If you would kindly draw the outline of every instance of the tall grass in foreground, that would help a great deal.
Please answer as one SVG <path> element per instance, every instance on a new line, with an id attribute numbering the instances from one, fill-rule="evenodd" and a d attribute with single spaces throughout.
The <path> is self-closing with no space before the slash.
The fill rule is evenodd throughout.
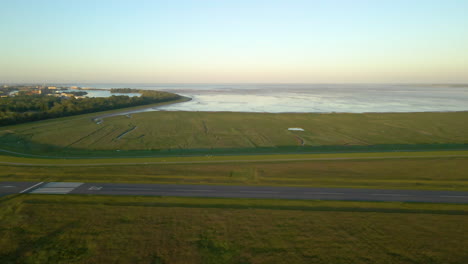
<path id="1" fill-rule="evenodd" d="M 467 225 L 468 209 L 466 205 L 399 203 L 342 202 L 229 199 L 219 199 L 75 196 L 34 195 L 0 198 L 0 263 L 286 263 L 463 263 L 468 257 Z"/>

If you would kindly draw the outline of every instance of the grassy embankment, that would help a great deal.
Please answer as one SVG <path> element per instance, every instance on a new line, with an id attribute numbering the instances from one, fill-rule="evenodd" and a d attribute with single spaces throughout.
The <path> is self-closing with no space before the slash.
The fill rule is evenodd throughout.
<path id="1" fill-rule="evenodd" d="M 148 112 L 125 116 L 106 117 L 103 123 L 98 124 L 90 118 L 72 118 L 0 128 L 0 148 L 24 153 L 54 156 L 72 155 L 79 156 L 124 156 L 182 154 L 192 154 L 201 149 L 201 154 L 223 152 L 232 154 L 256 152 L 275 153 L 279 152 L 350 151 L 387 151 L 410 150 L 465 149 L 468 142 L 468 112 L 436 113 L 380 113 L 358 114 L 295 114 L 180 112 Z M 291 127 L 302 127 L 305 131 L 287 131 Z"/>
<path id="2" fill-rule="evenodd" d="M 372 159 L 375 154 L 367 153 L 345 154 L 299 155 L 279 155 L 283 158 L 327 158 L 331 160 L 268 161 L 272 156 L 252 156 L 234 157 L 238 161 L 231 162 L 225 161 L 233 158 L 228 156 L 216 157 L 153 158 L 125 159 L 63 160 L 5 157 L 1 159 L 13 162 L 33 162 L 38 165 L 25 166 L 0 164 L 0 181 L 60 181 L 154 183 L 247 185 L 294 186 L 400 189 L 457 190 L 468 190 L 468 157 L 437 157 L 393 159 L 392 156 L 403 155 L 414 155 L 467 154 L 466 152 L 415 152 L 411 153 L 380 153 L 392 159 Z M 371 157 L 368 159 L 332 160 L 341 156 L 360 158 Z M 66 166 L 58 164 L 50 165 L 55 162 L 61 162 L 70 165 L 76 165 L 89 163 L 85 166 Z M 161 163 L 151 164 L 150 162 L 165 162 L 183 162 L 179 164 Z M 118 163 L 136 162 L 136 165 L 123 165 Z M 108 162 L 115 165 L 99 165 Z M 248 160 L 257 157 L 258 161 Z M 197 160 L 208 163 L 196 163 Z"/>
<path id="3" fill-rule="evenodd" d="M 286 114 L 230 113 L 164 112 L 153 112 L 122 116 L 106 118 L 99 126 L 91 118 L 104 113 L 32 123 L 2 128 L 0 132 L 0 148 L 41 155 L 68 154 L 73 153 L 90 157 L 102 155 L 114 158 L 86 159 L 46 159 L 4 156 L 0 156 L 0 162 L 26 163 L 32 166 L 0 165 L 0 180 L 79 181 L 211 184 L 281 185 L 296 186 L 429 189 L 468 190 L 468 169 L 466 157 L 446 157 L 452 155 L 467 155 L 466 151 L 357 153 L 223 156 L 124 158 L 122 156 L 170 154 L 190 154 L 193 148 L 208 146 L 214 149 L 232 148 L 244 151 L 267 150 L 271 152 L 285 150 L 314 150 L 322 151 L 324 147 L 345 147 L 359 147 L 361 151 L 380 150 L 371 144 L 386 144 L 388 151 L 397 144 L 418 149 L 443 147 L 447 144 L 464 147 L 468 139 L 468 112 L 444 113 L 354 114 Z M 306 132 L 289 132 L 287 127 L 303 127 Z M 87 167 L 66 167 L 59 164 L 87 164 Z M 287 146 L 297 144 L 299 136 L 308 146 Z M 158 151 L 165 148 L 172 149 L 165 152 Z M 149 152 L 143 149 L 158 149 Z M 160 164 L 173 162 L 180 164 Z M 101 164 L 114 164 L 107 167 Z"/>
<path id="4" fill-rule="evenodd" d="M 21 195 L 0 198 L 0 263 L 196 263 L 365 263 L 464 263 L 468 257 L 468 225 L 468 205 L 401 203 L 341 202 L 272 200 L 135 197 L 122 197 L 34 195 Z"/>

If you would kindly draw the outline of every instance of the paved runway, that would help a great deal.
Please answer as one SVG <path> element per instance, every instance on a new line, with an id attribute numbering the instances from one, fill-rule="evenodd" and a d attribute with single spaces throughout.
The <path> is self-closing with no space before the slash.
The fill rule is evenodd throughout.
<path id="1" fill-rule="evenodd" d="M 362 201 L 388 201 L 411 202 L 452 203 L 468 203 L 468 192 L 452 191 L 401 190 L 362 189 L 342 188 L 321 188 L 287 187 L 243 186 L 192 185 L 156 184 L 99 183 L 58 182 L 0 182 L 0 196 L 15 193 L 62 194 L 129 195 L 158 196 L 208 197 L 243 198 L 288 199 L 333 200 Z"/>

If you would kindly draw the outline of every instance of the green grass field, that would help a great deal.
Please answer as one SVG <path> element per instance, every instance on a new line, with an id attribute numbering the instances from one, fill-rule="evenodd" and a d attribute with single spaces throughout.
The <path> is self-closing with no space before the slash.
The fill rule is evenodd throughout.
<path id="1" fill-rule="evenodd" d="M 449 190 L 468 191 L 468 133 L 468 112 L 442 113 L 362 114 L 273 114 L 251 113 L 163 112 L 152 112 L 104 118 L 104 123 L 98 124 L 92 120 L 105 112 L 0 128 L 0 149 L 21 153 L 0 152 L 0 181 L 62 181 L 242 185 L 295 186 L 396 189 Z M 0 263 L 245 263 L 464 263 L 468 257 L 466 250 L 468 246 L 468 205 L 440 204 L 281 200 L 156 197 L 130 197 L 59 195 L 13 195 L 0 198 Z M 288 127 L 303 127 L 305 132 L 290 132 Z"/>
<path id="2" fill-rule="evenodd" d="M 294 186 L 364 188 L 397 189 L 458 190 L 468 190 L 468 157 L 438 157 L 391 159 L 375 159 L 275 161 L 261 160 L 272 156 L 246 156 L 243 163 L 238 156 L 235 162 L 190 163 L 190 160 L 197 160 L 208 161 L 215 159 L 222 161 L 231 157 L 213 157 L 133 159 L 115 159 L 95 160 L 87 166 L 78 166 L 48 165 L 40 162 L 53 162 L 57 160 L 49 159 L 34 159 L 7 157 L 7 160 L 14 162 L 39 162 L 31 166 L 9 165 L 0 165 L 0 181 L 68 181 L 91 182 L 165 183 L 178 184 L 206 184 L 239 185 Z M 331 158 L 343 156 L 372 157 L 370 153 L 350 154 L 294 155 L 280 157 L 298 158 L 311 157 L 327 157 Z M 143 164 L 149 161 L 163 161 L 161 160 L 187 162 L 179 164 Z M 92 161 L 91 160 L 61 160 L 61 162 L 77 165 Z M 133 162 L 141 162 L 134 165 L 119 165 L 119 162 Z M 402 153 L 382 153 L 389 157 L 397 155 Z M 115 165 L 99 165 L 99 163 L 111 162 Z M 249 158 L 260 158 L 260 161 L 249 161 Z M 407 153 L 421 155 L 426 153 Z"/>
<path id="3" fill-rule="evenodd" d="M 461 264 L 468 260 L 468 239 L 468 206 L 437 204 L 305 201 L 273 200 L 125 197 L 34 195 L 20 195 L 0 198 L 0 263 L 16 263 L 193 263 L 245 263 L 390 263 L 428 263 Z"/>
<path id="4" fill-rule="evenodd" d="M 24 155 L 0 156 L 0 181 L 57 181 L 169 183 L 333 187 L 403 189 L 468 190 L 468 181 L 467 151 L 460 150 L 403 152 L 396 151 L 377 152 L 366 144 L 386 144 L 390 146 L 416 146 L 415 150 L 450 144 L 463 147 L 468 138 L 466 133 L 468 112 L 439 113 L 357 114 L 279 114 L 245 113 L 177 112 L 153 112 L 105 118 L 100 126 L 93 121 L 93 117 L 117 112 L 113 111 L 0 128 L 0 148 L 21 152 L 27 154 L 50 155 L 77 152 L 81 159 L 41 158 Z M 289 154 L 261 155 L 254 151 L 267 149 L 266 153 L 272 154 L 276 151 L 306 149 L 314 145 L 329 147 L 332 152 L 339 145 L 346 147 L 363 147 L 360 153 Z M 255 155 L 211 155 L 178 157 L 179 151 L 195 151 L 200 147 L 218 149 L 228 148 L 246 150 Z M 303 127 L 306 132 L 289 132 L 287 127 Z M 152 152 L 147 149 L 172 149 L 165 152 Z M 305 146 L 298 146 L 298 136 L 305 142 Z M 149 154 L 159 153 L 161 157 L 143 157 Z M 103 155 L 108 158 L 89 158 Z"/>
<path id="5" fill-rule="evenodd" d="M 62 152 L 82 151 L 86 155 L 85 151 L 133 151 L 215 149 L 265 149 L 271 152 L 281 150 L 281 147 L 295 147 L 294 150 L 316 146 L 355 146 L 394 145 L 433 144 L 468 144 L 468 112 L 434 113 L 378 113 L 356 114 L 279 114 L 257 113 L 203 112 L 163 112 L 134 113 L 131 117 L 119 116 L 105 118 L 103 124 L 98 124 L 90 118 L 67 118 L 55 121 L 37 122 L 23 125 L 0 128 L 0 148 L 26 153 L 47 154 Z M 305 128 L 304 132 L 287 130 L 291 127 Z"/>

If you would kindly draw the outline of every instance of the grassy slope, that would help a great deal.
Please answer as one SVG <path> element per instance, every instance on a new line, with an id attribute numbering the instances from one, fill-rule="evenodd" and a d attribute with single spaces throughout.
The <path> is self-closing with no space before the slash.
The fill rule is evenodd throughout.
<path id="1" fill-rule="evenodd" d="M 464 263 L 468 257 L 466 249 L 468 245 L 467 205 L 349 202 L 293 201 L 271 200 L 122 197 L 32 195 L 0 198 L 0 263 L 196 263 L 389 263 Z"/>
<path id="2" fill-rule="evenodd" d="M 31 124 L 0 129 L 0 147 L 24 151 L 41 151 L 46 152 L 57 148 L 61 149 L 122 150 L 222 148 L 239 148 L 289 146 L 299 146 L 303 140 L 305 146 L 330 145 L 414 144 L 468 143 L 468 112 L 436 113 L 379 113 L 357 114 L 287 114 L 188 112 L 148 112 L 134 115 L 130 118 L 123 116 L 106 118 L 103 124 L 98 125 L 88 118 L 77 118 L 63 119 L 58 122 L 38 122 Z M 303 127 L 305 132 L 287 131 L 288 127 Z"/>
<path id="3" fill-rule="evenodd" d="M 156 164 L 118 165 L 119 159 L 111 160 L 95 160 L 95 162 L 115 162 L 117 165 L 109 166 L 102 165 L 76 166 L 32 166 L 0 165 L 0 181 L 71 181 L 94 182 L 127 182 L 197 184 L 259 185 L 282 186 L 346 187 L 351 188 L 414 189 L 453 190 L 468 190 L 468 157 L 444 157 L 434 158 L 383 159 L 295 161 L 271 162 L 266 161 L 250 162 L 188 164 Z M 339 154 L 307 155 L 310 156 L 359 156 L 371 154 Z M 154 159 L 127 159 L 122 162 L 159 160 L 163 158 Z M 15 158 L 9 157 L 10 161 L 21 161 L 34 159 Z M 65 160 L 66 163 L 75 163 L 87 162 L 82 160 Z M 215 159 L 225 159 L 230 157 L 197 158 L 206 160 Z M 165 158 L 167 160 L 185 160 L 194 158 Z M 384 153 L 388 156 L 395 155 L 399 153 Z M 301 157 L 306 155 L 290 155 L 294 157 Z M 38 160 L 50 162 L 55 160 Z M 411 153 L 420 155 L 426 153 Z M 253 157 L 247 155 L 246 159 Z"/>
<path id="4" fill-rule="evenodd" d="M 464 157 L 468 156 L 468 151 L 463 150 L 457 151 L 432 151 L 410 152 L 376 152 L 366 153 L 333 153 L 311 154 L 279 154 L 273 155 L 269 154 L 261 155 L 227 155 L 213 156 L 209 155 L 201 156 L 197 156 L 139 157 L 117 157 L 98 158 L 94 157 L 70 158 L 53 158 L 21 157 L 0 155 L 0 162 L 6 162 L 43 165 L 57 165 L 61 164 L 76 165 L 103 164 L 124 164 L 169 163 L 194 163 L 198 162 L 202 163 L 239 162 L 248 162 L 269 161 L 271 162 L 285 160 L 328 160 L 351 159 L 377 159 L 410 158 L 453 157 L 455 156 Z"/>

